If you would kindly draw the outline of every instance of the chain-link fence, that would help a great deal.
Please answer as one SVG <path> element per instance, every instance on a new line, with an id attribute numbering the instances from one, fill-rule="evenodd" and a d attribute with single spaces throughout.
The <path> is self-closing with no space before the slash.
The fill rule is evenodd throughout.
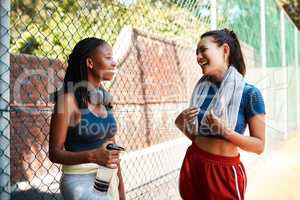
<path id="1" fill-rule="evenodd" d="M 1 145 L 0 152 L 0 199 L 8 199 L 11 191 L 11 186 L 10 179 L 11 175 L 10 162 L 10 131 L 9 122 L 10 124 L 9 107 L 10 98 L 9 89 L 10 77 L 9 65 L 10 67 L 9 58 L 9 31 L 10 27 L 9 26 L 9 17 L 10 7 L 8 1 L 0 1 L 0 14 L 1 18 L 0 25 L 0 82 L 0 113 L 1 111 L 0 118 L 0 147 Z"/>
<path id="2" fill-rule="evenodd" d="M 258 0 L 254 1 L 238 0 L 233 1 L 183 0 L 68 0 L 36 1 L 2 0 L 0 4 L 1 21 L 0 106 L 1 111 L 0 120 L 0 169 L 1 199 L 29 199 L 60 199 L 59 182 L 61 174 L 60 166 L 52 163 L 48 159 L 48 145 L 49 125 L 53 104 L 50 100 L 50 95 L 60 87 L 66 67 L 66 59 L 74 46 L 79 40 L 89 36 L 95 36 L 106 40 L 113 45 L 114 55 L 118 62 L 118 72 L 112 82 L 104 84 L 114 97 L 114 111 L 118 124 L 117 141 L 129 151 L 123 155 L 121 165 L 128 199 L 180 199 L 178 191 L 178 173 L 188 142 L 174 126 L 174 119 L 188 104 L 192 88 L 202 73 L 195 60 L 195 47 L 201 33 L 213 28 L 214 23 L 220 28 L 231 27 L 241 39 L 248 69 L 247 79 L 258 85 L 264 93 L 267 103 L 269 132 L 273 135 L 284 133 L 300 125 L 300 106 L 295 106 L 300 99 L 299 71 L 300 33 L 273 0 L 264 0 L 265 6 Z M 216 19 L 212 18 L 212 13 L 217 13 Z M 283 100 L 271 101 L 279 97 Z M 262 15 L 266 20 L 263 24 Z M 262 24 L 266 31 L 261 30 Z M 266 60 L 265 66 L 261 60 Z"/>

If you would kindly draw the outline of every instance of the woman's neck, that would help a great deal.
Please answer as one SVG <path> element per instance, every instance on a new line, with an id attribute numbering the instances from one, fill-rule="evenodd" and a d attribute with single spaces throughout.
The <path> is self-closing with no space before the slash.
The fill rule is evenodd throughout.
<path id="1" fill-rule="evenodd" d="M 210 80 L 213 82 L 222 82 L 222 80 L 223 80 L 227 70 L 229 69 L 229 64 L 226 64 L 224 67 L 219 69 L 215 74 L 210 76 Z"/>
<path id="2" fill-rule="evenodd" d="M 210 80 L 213 82 L 222 82 L 222 81 L 224 78 L 225 74 L 227 70 L 228 69 L 224 69 L 224 70 L 217 71 L 219 72 L 214 75 L 210 76 Z"/>
<path id="3" fill-rule="evenodd" d="M 102 80 L 99 80 L 95 77 L 89 74 L 88 75 L 88 83 L 92 85 L 93 87 L 98 88 L 102 86 L 101 81 Z"/>

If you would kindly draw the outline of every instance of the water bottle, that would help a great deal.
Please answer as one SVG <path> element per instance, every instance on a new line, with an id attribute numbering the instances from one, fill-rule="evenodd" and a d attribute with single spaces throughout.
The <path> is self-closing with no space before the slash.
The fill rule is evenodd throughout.
<path id="1" fill-rule="evenodd" d="M 117 172 L 118 168 L 110 168 L 103 166 L 99 166 L 96 176 L 94 186 L 94 191 L 100 195 L 102 196 L 106 196 L 107 198 L 107 200 L 112 199 L 108 196 L 107 192 L 112 178 L 115 172 L 116 174 Z M 116 144 L 109 144 L 106 146 L 107 150 L 112 150 L 122 151 L 126 150 L 122 147 Z"/>

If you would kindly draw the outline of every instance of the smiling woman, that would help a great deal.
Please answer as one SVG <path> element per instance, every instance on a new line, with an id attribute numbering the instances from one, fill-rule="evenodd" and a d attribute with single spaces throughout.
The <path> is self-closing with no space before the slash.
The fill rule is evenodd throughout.
<path id="1" fill-rule="evenodd" d="M 256 87 L 245 82 L 244 77 L 246 69 L 240 45 L 235 33 L 226 29 L 220 30 L 210 31 L 203 34 L 197 46 L 196 55 L 197 61 L 202 70 L 203 75 L 195 87 L 191 100 L 191 107 L 183 111 L 175 120 L 176 125 L 186 136 L 192 140 L 192 144 L 188 149 L 181 169 L 179 187 L 181 196 L 184 200 L 211 199 L 244 199 L 244 195 L 247 181 L 245 169 L 241 161 L 240 161 L 238 148 L 259 154 L 263 152 L 265 141 L 265 111 L 264 102 L 261 93 Z M 249 128 L 250 136 L 245 136 L 244 134 L 247 124 Z"/>
<path id="2" fill-rule="evenodd" d="M 214 35 L 209 32 L 202 35 L 197 47 L 196 53 L 197 57 L 197 61 L 203 70 L 203 74 L 209 76 L 213 78 L 217 76 L 220 81 L 223 78 L 219 76 L 224 75 L 226 70 L 227 70 L 229 65 L 233 66 L 237 69 L 240 74 L 244 76 L 246 71 L 245 64 L 242 54 L 241 50 L 240 45 L 236 36 L 232 31 L 228 33 L 231 37 L 226 37 L 226 35 L 221 35 L 218 37 L 213 37 Z"/>
<path id="3" fill-rule="evenodd" d="M 112 50 L 111 46 L 105 41 L 97 38 L 86 38 L 77 43 L 69 57 L 68 64 L 62 88 L 56 95 L 56 101 L 50 125 L 49 158 L 53 162 L 62 164 L 63 175 L 61 179 L 60 187 L 63 198 L 69 200 L 81 200 L 86 199 L 95 200 L 114 199 L 112 200 L 125 199 L 125 194 L 119 162 L 119 153 L 115 150 L 110 151 L 106 149 L 107 144 L 115 143 L 114 137 L 117 132 L 115 119 L 112 110 L 112 95 L 102 87 L 102 81 L 109 81 L 113 79 L 116 63 L 113 59 Z M 103 196 L 93 191 L 94 183 L 97 170 L 100 165 L 115 169 L 117 175 L 112 178 L 108 191 L 111 197 Z"/>
<path id="4" fill-rule="evenodd" d="M 112 80 L 115 71 L 116 65 L 117 64 L 113 59 L 112 54 L 112 50 L 111 46 L 106 43 L 105 42 L 102 46 L 98 46 L 94 51 L 92 51 L 90 56 L 86 60 L 89 71 L 87 71 L 93 74 L 90 77 L 92 82 L 90 83 L 97 85 L 97 84 L 101 84 L 101 80 L 105 81 L 109 81 Z"/>

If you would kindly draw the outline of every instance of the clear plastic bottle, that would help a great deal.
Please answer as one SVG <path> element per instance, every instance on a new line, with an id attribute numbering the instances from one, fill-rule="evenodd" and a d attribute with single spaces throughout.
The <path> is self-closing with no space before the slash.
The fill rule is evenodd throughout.
<path id="1" fill-rule="evenodd" d="M 102 166 L 99 166 L 96 176 L 94 186 L 94 192 L 98 193 L 99 195 L 107 197 L 107 199 L 112 199 L 107 192 L 112 178 L 117 169 L 114 169 Z"/>
<path id="2" fill-rule="evenodd" d="M 95 192 L 104 197 L 105 197 L 105 200 L 112 200 L 112 199 L 107 192 L 108 192 L 109 186 L 114 174 L 116 174 L 118 169 L 116 168 L 110 168 L 103 166 L 99 166 L 96 176 L 94 186 L 94 192 Z M 108 144 L 106 148 L 109 150 L 125 151 L 126 150 L 122 147 L 118 145 L 114 144 Z M 104 200 L 104 198 L 102 199 Z"/>

